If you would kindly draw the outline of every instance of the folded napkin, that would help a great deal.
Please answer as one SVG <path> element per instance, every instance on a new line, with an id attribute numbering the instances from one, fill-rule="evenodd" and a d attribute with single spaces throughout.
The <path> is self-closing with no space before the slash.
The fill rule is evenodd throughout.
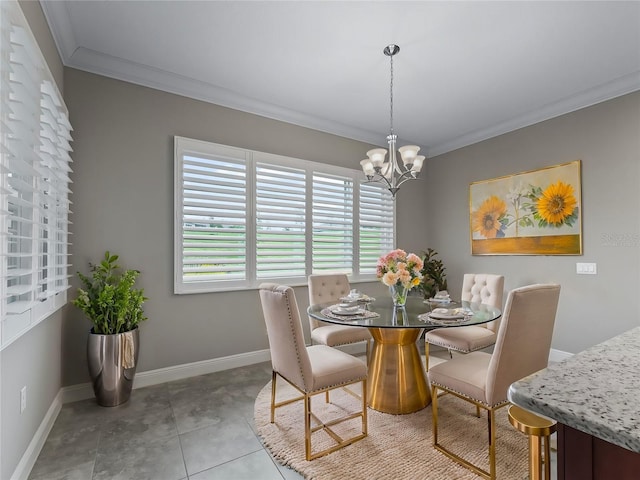
<path id="1" fill-rule="evenodd" d="M 431 312 L 429 313 L 425 313 L 418 315 L 418 319 L 423 322 L 433 325 L 448 326 L 452 326 L 467 323 L 469 318 L 462 315 L 454 316 L 440 316 Z"/>
<path id="2" fill-rule="evenodd" d="M 464 314 L 457 313 L 454 308 L 451 310 L 443 308 L 437 308 L 429 313 L 429 317 L 433 318 L 442 319 L 449 319 L 464 318 Z"/>
<path id="3" fill-rule="evenodd" d="M 354 302 L 361 303 L 367 303 L 375 301 L 375 298 L 369 296 L 365 294 L 359 294 L 359 296 L 355 297 L 350 295 L 343 297 L 340 298 L 340 301 L 346 303 L 350 303 Z"/>
<path id="4" fill-rule="evenodd" d="M 438 319 L 443 320 L 458 319 L 462 319 L 467 318 L 473 315 L 473 311 L 467 308 L 458 308 L 452 309 L 440 308 L 436 308 L 427 314 L 429 317 Z"/>
<path id="5" fill-rule="evenodd" d="M 333 307 L 322 308 L 321 314 L 329 318 L 341 320 L 345 321 L 371 318 L 375 318 L 380 316 L 378 313 L 363 309 L 357 309 L 354 313 L 342 314 L 337 314 L 333 312 Z"/>

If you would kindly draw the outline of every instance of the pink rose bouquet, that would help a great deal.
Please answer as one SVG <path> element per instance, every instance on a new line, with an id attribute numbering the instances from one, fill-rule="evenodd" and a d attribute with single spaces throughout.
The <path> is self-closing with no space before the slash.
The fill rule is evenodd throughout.
<path id="1" fill-rule="evenodd" d="M 408 290 L 419 285 L 422 279 L 421 269 L 423 268 L 423 262 L 420 257 L 413 253 L 407 254 L 403 249 L 396 249 L 378 258 L 376 275 L 386 286 L 401 286 Z"/>

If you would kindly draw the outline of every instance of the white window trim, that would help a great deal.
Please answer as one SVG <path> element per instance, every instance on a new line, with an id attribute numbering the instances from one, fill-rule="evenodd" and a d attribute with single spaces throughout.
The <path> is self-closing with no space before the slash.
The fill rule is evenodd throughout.
<path id="1" fill-rule="evenodd" d="M 352 283 L 364 282 L 377 280 L 374 274 L 359 274 L 359 208 L 360 186 L 367 181 L 361 171 L 352 169 L 246 149 L 242 149 L 183 137 L 174 136 L 174 294 L 184 294 L 255 289 L 262 283 L 271 281 L 292 286 L 306 285 L 308 276 L 312 270 L 312 259 L 310 254 L 306 254 L 306 271 L 304 276 L 290 277 L 280 277 L 272 279 L 257 279 L 255 252 L 256 239 L 255 218 L 255 166 L 257 162 L 263 162 L 284 167 L 306 170 L 307 195 L 310 195 L 309 185 L 313 180 L 313 172 L 348 177 L 353 180 L 354 189 L 353 218 L 353 228 L 355 233 L 353 249 L 353 273 L 348 276 Z M 246 239 L 247 244 L 246 257 L 246 280 L 193 283 L 183 282 L 183 206 L 184 202 L 183 189 L 183 155 L 187 154 L 229 157 L 246 161 L 247 170 L 246 188 L 247 210 Z M 306 252 L 310 252 L 311 242 L 312 202 L 306 201 Z M 396 225 L 395 202 L 393 208 L 393 245 L 395 245 Z"/>

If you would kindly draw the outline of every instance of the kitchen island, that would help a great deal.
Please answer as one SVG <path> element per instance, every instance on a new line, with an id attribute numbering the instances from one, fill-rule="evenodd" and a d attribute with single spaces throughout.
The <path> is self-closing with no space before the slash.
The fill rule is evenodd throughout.
<path id="1" fill-rule="evenodd" d="M 571 357 L 512 384 L 509 390 L 509 398 L 511 402 L 521 407 L 558 421 L 558 480 L 623 480 L 640 478 L 640 326 Z"/>

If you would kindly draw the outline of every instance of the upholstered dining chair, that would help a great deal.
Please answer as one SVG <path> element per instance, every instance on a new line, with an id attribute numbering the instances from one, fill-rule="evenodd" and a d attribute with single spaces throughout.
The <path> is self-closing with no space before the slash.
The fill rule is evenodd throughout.
<path id="1" fill-rule="evenodd" d="M 463 353 L 468 353 L 486 348 L 495 344 L 497 331 L 499 326 L 500 319 L 482 325 L 450 328 L 441 328 L 428 331 L 425 335 L 425 356 L 426 370 L 429 370 L 429 345 L 432 344 L 447 348 L 450 354 L 452 350 Z M 469 274 L 464 274 L 461 296 L 462 301 L 487 304 L 502 309 L 504 282 L 504 276 L 493 274 Z"/>
<path id="2" fill-rule="evenodd" d="M 271 423 L 275 422 L 275 409 L 302 399 L 304 403 L 305 447 L 306 460 L 312 460 L 337 450 L 367 436 L 367 399 L 366 392 L 367 366 L 362 360 L 334 348 L 325 345 L 305 346 L 301 320 L 293 288 L 286 286 L 266 283 L 259 286 L 261 302 L 268 335 L 272 367 Z M 327 401 L 329 401 L 329 390 L 360 383 L 362 390 L 360 411 L 339 417 L 326 422 L 321 421 L 311 410 L 311 397 L 325 392 Z M 276 403 L 276 386 L 278 375 L 294 387 L 301 395 Z M 348 438 L 343 438 L 331 427 L 361 417 L 361 431 Z M 335 441 L 334 445 L 316 452 L 312 448 L 312 435 L 319 430 L 323 430 Z M 312 418 L 316 424 L 311 426 Z"/>
<path id="3" fill-rule="evenodd" d="M 309 324 L 312 344 L 316 343 L 334 347 L 335 346 L 361 342 L 366 342 L 366 357 L 368 362 L 370 351 L 370 346 L 372 338 L 367 328 L 333 324 L 320 321 L 309 316 Z M 338 302 L 350 292 L 350 284 L 346 274 L 313 274 L 308 277 L 308 288 L 310 305 L 328 302 Z"/>
<path id="4" fill-rule="evenodd" d="M 495 411 L 508 404 L 507 393 L 509 386 L 514 382 L 547 366 L 560 291 L 560 284 L 536 284 L 514 289 L 509 292 L 494 348 L 493 353 L 473 352 L 433 366 L 427 373 L 432 388 L 433 446 L 453 460 L 486 479 L 492 480 L 496 479 L 495 433 Z M 449 450 L 438 442 L 438 401 L 446 401 L 446 396 L 438 399 L 438 390 L 452 394 L 487 411 L 489 435 L 489 470 L 484 470 Z"/>

